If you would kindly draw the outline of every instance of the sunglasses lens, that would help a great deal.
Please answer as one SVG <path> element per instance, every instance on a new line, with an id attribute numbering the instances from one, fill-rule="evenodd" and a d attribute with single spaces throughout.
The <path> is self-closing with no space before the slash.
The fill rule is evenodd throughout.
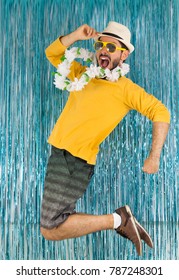
<path id="1" fill-rule="evenodd" d="M 103 47 L 103 43 L 101 42 L 95 42 L 94 48 L 96 49 L 94 50 L 99 50 Z"/>
<path id="2" fill-rule="evenodd" d="M 110 53 L 114 53 L 116 50 L 116 46 L 114 44 L 110 43 L 109 42 L 106 46 L 108 50 Z"/>
<path id="3" fill-rule="evenodd" d="M 116 51 L 116 45 L 112 43 L 109 43 L 97 41 L 96 43 L 95 41 L 94 47 L 96 51 L 101 50 L 105 45 L 106 47 L 108 51 L 108 52 L 113 53 Z"/>

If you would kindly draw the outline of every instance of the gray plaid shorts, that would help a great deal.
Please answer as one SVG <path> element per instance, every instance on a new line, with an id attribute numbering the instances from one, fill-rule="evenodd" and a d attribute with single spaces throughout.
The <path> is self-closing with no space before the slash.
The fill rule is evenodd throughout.
<path id="1" fill-rule="evenodd" d="M 41 226 L 50 229 L 56 227 L 67 219 L 69 215 L 75 213 L 75 206 L 77 201 L 85 192 L 90 180 L 94 173 L 94 165 L 88 164 L 85 160 L 75 157 L 65 150 L 59 149 L 52 147 L 52 152 L 50 157 L 48 163 L 45 181 L 44 191 L 41 210 Z"/>

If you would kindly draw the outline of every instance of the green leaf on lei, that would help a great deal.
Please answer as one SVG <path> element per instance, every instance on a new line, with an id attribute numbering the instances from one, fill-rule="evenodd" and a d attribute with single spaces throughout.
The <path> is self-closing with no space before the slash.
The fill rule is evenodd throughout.
<path id="1" fill-rule="evenodd" d="M 64 54 L 60 59 L 63 63 L 64 60 L 66 60 L 66 58 Z"/>
<path id="2" fill-rule="evenodd" d="M 83 76 L 85 76 L 85 78 L 86 82 L 89 82 L 90 78 L 88 75 L 89 74 L 84 73 Z"/>
<path id="3" fill-rule="evenodd" d="M 87 63 L 91 63 L 92 61 L 92 59 L 88 58 L 86 61 Z"/>
<path id="4" fill-rule="evenodd" d="M 54 77 L 56 73 L 58 75 L 61 76 L 63 75 L 58 72 L 52 72 L 52 74 Z"/>
<path id="5" fill-rule="evenodd" d="M 102 67 L 100 70 L 100 73 L 102 76 L 105 75 L 105 71 Z"/>
<path id="6" fill-rule="evenodd" d="M 66 80 L 63 82 L 67 85 L 64 87 L 64 90 L 67 90 L 67 87 L 70 83 L 70 81 Z"/>
<path id="7" fill-rule="evenodd" d="M 77 48 L 77 55 L 80 55 L 81 54 L 80 49 L 81 48 Z"/>

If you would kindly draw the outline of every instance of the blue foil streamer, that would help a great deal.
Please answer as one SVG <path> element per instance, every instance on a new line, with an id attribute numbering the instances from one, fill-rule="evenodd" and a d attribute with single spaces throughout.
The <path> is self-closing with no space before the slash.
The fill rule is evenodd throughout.
<path id="1" fill-rule="evenodd" d="M 0 259 L 4 260 L 21 259 L 70 259 L 79 260 L 92 259 L 96 260 L 119 259 L 179 259 L 179 125 L 179 102 L 178 73 L 179 54 L 178 33 L 178 14 L 179 4 L 177 0 L 170 1 L 166 0 L 114 0 L 108 1 L 53 0 L 49 1 L 37 0 L 13 0 L 0 0 L 0 62 L 0 102 L 1 106 L 0 115 L 0 248 Z M 139 258 L 136 253 L 134 246 L 128 241 L 118 236 L 112 231 L 99 232 L 79 238 L 58 242 L 52 242 L 44 240 L 40 233 L 39 223 L 45 173 L 50 150 L 47 139 L 54 125 L 68 98 L 68 93 L 62 93 L 54 87 L 52 74 L 53 68 L 47 60 L 44 51 L 47 46 L 59 36 L 70 32 L 85 22 L 101 32 L 111 19 L 127 25 L 132 33 L 132 41 L 135 46 L 135 51 L 128 60 L 131 67 L 131 71 L 128 77 L 158 98 L 168 107 L 171 113 L 171 128 L 162 154 L 159 174 L 149 175 L 142 173 L 141 168 L 150 148 L 152 124 L 147 119 L 135 112 L 130 112 L 102 144 L 98 157 L 94 177 L 86 192 L 77 204 L 77 211 L 95 214 L 111 213 L 118 207 L 128 203 L 137 217 L 150 233 L 154 241 L 155 246 L 152 251 L 143 245 L 143 255 Z M 88 48 L 92 50 L 92 41 L 78 42 L 79 46 Z"/>

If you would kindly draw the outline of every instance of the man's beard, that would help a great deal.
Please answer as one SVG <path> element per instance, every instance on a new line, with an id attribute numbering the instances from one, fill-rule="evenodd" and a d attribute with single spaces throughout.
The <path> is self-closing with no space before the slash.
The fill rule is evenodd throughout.
<path id="1" fill-rule="evenodd" d="M 118 65 L 119 67 L 120 61 L 120 59 L 117 59 L 113 61 L 113 66 L 111 70 L 115 69 Z"/>

